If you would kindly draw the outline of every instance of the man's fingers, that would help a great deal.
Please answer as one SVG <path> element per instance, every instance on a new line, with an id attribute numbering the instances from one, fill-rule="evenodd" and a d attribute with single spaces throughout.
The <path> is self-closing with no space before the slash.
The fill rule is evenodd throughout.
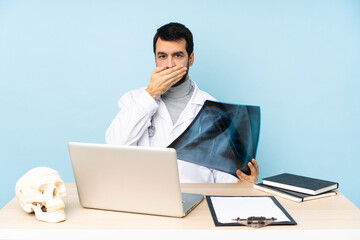
<path id="1" fill-rule="evenodd" d="M 252 164 L 253 164 L 256 170 L 257 175 L 259 175 L 259 166 L 256 160 L 253 158 L 252 160 Z"/>
<path id="2" fill-rule="evenodd" d="M 182 69 L 180 69 L 172 73 L 165 76 L 163 76 L 164 80 L 164 84 L 168 85 L 170 87 L 177 83 L 186 73 L 186 70 Z"/>
<path id="3" fill-rule="evenodd" d="M 180 66 L 176 66 L 171 68 L 161 67 L 156 67 L 154 71 L 153 72 L 153 73 L 157 73 L 160 76 L 164 76 L 169 74 L 181 68 Z"/>
<path id="4" fill-rule="evenodd" d="M 182 72 L 187 70 L 187 68 L 186 67 L 178 66 L 174 66 L 176 67 L 169 68 L 164 70 L 159 73 L 161 76 L 166 77 L 167 77 L 167 79 L 171 78 L 172 77 L 182 73 Z"/>
<path id="5" fill-rule="evenodd" d="M 145 90 L 155 99 L 159 96 L 164 93 L 172 86 L 177 82 L 185 75 L 187 71 L 187 67 L 177 66 L 174 67 L 166 69 L 165 67 L 156 67 L 154 71 L 152 72 L 150 82 L 148 88 Z"/>
<path id="6" fill-rule="evenodd" d="M 187 70 L 187 67 L 184 67 L 176 66 L 169 69 L 165 69 L 162 67 L 157 67 L 153 72 L 154 76 L 158 75 L 158 76 L 162 78 L 164 83 L 169 82 L 167 83 L 171 86 L 174 84 L 183 77 Z"/>
<path id="7" fill-rule="evenodd" d="M 250 169 L 251 173 L 250 177 L 252 180 L 254 182 L 258 180 L 258 172 L 255 167 L 250 161 L 248 164 L 248 165 Z"/>
<path id="8" fill-rule="evenodd" d="M 245 181 L 245 180 L 247 176 L 247 175 L 238 169 L 236 173 L 239 178 L 241 181 Z"/>
<path id="9" fill-rule="evenodd" d="M 254 158 L 253 160 L 252 158 L 252 162 L 249 162 L 248 165 L 249 168 L 251 173 L 250 175 L 247 175 L 238 169 L 236 173 L 239 178 L 239 181 L 240 179 L 242 183 L 243 182 L 253 183 L 258 180 L 259 171 L 258 169 L 258 165 Z"/>
<path id="10" fill-rule="evenodd" d="M 257 172 L 254 166 L 250 161 L 248 164 L 248 165 L 250 169 L 251 175 L 256 174 L 257 174 Z"/>
<path id="11" fill-rule="evenodd" d="M 164 70 L 166 68 L 162 67 L 157 67 L 153 70 L 152 75 L 155 74 L 156 74 Z"/>
<path id="12" fill-rule="evenodd" d="M 177 77 L 178 76 L 183 76 L 186 72 L 186 68 L 182 68 L 180 69 L 175 71 L 163 77 L 167 77 L 165 78 L 170 79 Z"/>
<path id="13" fill-rule="evenodd" d="M 156 67 L 154 71 L 156 73 L 158 73 L 164 70 L 166 68 L 162 67 Z"/>
<path id="14" fill-rule="evenodd" d="M 178 82 L 180 80 L 181 80 L 186 73 L 186 71 L 183 72 L 177 75 L 171 77 L 167 80 L 170 85 L 172 86 Z"/>

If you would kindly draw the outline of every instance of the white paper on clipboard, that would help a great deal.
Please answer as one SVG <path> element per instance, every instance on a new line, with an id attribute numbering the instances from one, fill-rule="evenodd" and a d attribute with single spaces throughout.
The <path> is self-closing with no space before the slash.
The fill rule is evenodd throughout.
<path id="1" fill-rule="evenodd" d="M 291 221 L 278 206 L 274 202 L 270 197 L 231 197 L 211 196 L 212 203 L 218 222 L 223 223 L 236 223 L 236 218 L 246 219 L 252 216 L 262 216 L 268 218 L 276 218 L 275 222 L 286 222 Z"/>

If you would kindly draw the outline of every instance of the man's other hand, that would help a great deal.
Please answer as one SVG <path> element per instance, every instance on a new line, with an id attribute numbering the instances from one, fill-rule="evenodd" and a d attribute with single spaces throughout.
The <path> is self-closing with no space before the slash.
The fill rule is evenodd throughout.
<path id="1" fill-rule="evenodd" d="M 240 170 L 238 169 L 236 173 L 239 178 L 238 182 L 242 182 L 253 183 L 258 180 L 259 171 L 259 167 L 258 164 L 255 159 L 252 159 L 248 164 L 251 173 L 252 174 L 248 175 L 244 173 Z"/>
<path id="2" fill-rule="evenodd" d="M 179 66 L 175 66 L 170 68 L 160 67 L 155 68 L 151 75 L 151 79 L 148 87 L 146 90 L 154 99 L 163 94 L 172 86 L 178 82 L 186 73 L 187 69 L 187 67 Z"/>

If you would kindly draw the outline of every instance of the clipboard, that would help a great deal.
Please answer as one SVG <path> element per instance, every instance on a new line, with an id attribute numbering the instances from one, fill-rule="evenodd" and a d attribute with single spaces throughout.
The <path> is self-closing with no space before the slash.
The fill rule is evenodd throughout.
<path id="1" fill-rule="evenodd" d="M 214 222 L 215 226 L 247 226 L 237 221 L 235 221 L 241 217 L 244 218 L 244 216 L 239 216 L 238 212 L 242 212 L 247 215 L 246 218 L 250 218 L 256 216 L 258 217 L 263 216 L 267 218 L 276 217 L 278 219 L 267 225 L 298 225 L 295 221 L 285 209 L 277 200 L 274 196 L 205 196 Z M 232 215 L 232 219 L 228 218 L 230 213 Z M 275 216 L 269 216 L 272 212 Z M 257 204 L 261 202 L 261 207 Z M 268 216 L 260 214 L 263 213 Z M 231 210 L 231 213 L 228 211 Z M 227 218 L 227 220 L 223 220 Z"/>

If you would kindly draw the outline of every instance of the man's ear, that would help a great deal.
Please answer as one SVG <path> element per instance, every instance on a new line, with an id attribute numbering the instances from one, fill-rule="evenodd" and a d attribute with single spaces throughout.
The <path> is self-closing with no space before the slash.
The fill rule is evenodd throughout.
<path id="1" fill-rule="evenodd" d="M 194 62 L 194 52 L 192 52 L 189 57 L 189 66 L 192 66 Z"/>

